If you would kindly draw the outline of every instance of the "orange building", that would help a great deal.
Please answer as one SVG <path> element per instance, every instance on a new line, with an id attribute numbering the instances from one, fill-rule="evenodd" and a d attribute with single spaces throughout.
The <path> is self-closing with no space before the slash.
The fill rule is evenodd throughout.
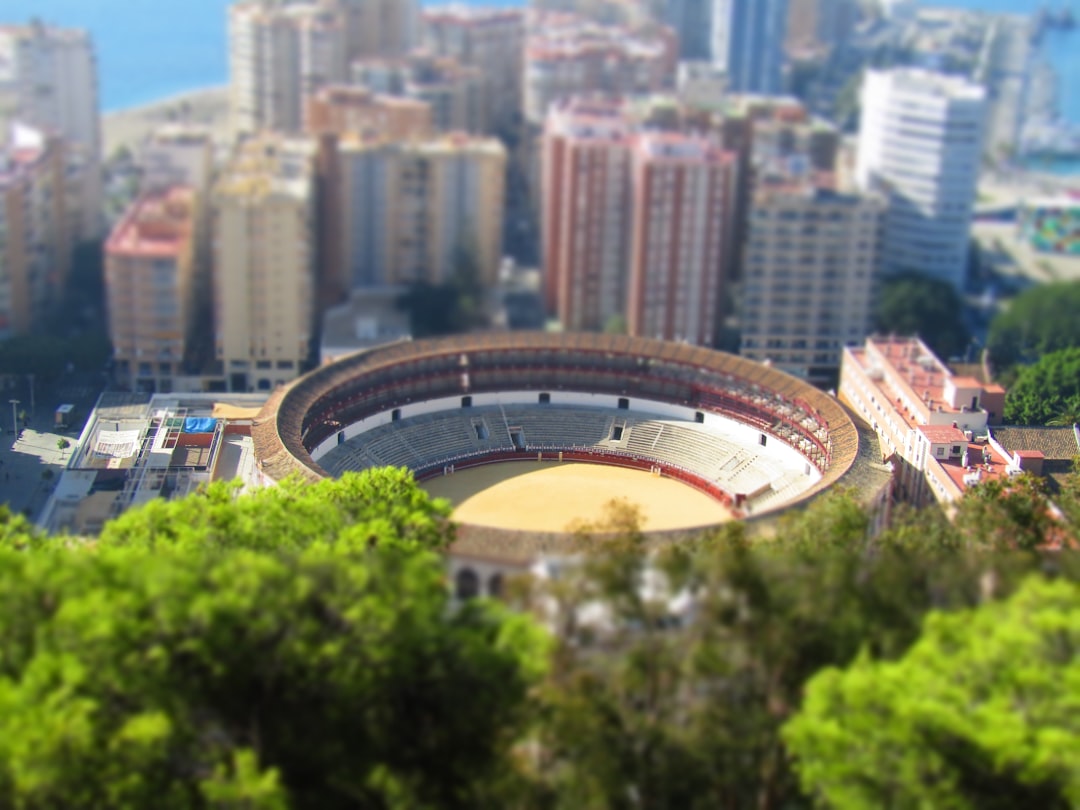
<path id="1" fill-rule="evenodd" d="M 170 189 L 144 193 L 129 209 L 113 230 L 105 245 L 105 280 L 109 335 L 114 348 L 117 381 L 134 390 L 168 393 L 174 389 L 175 378 L 183 373 L 193 326 L 197 267 L 196 223 L 197 217 L 195 191 L 178 185 Z"/>

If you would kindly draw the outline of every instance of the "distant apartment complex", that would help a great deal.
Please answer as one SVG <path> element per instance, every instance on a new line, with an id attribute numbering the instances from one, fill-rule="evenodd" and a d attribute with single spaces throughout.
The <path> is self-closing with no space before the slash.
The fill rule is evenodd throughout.
<path id="1" fill-rule="evenodd" d="M 347 74 L 346 24 L 335 8 L 312 3 L 283 5 L 250 0 L 229 7 L 229 26 L 230 99 L 234 131 L 239 134 L 270 130 L 291 133 L 299 132 L 304 126 L 308 99 L 324 84 L 345 81 Z"/>
<path id="2" fill-rule="evenodd" d="M 526 121 L 541 126 L 552 103 L 576 95 L 596 93 L 615 95 L 649 94 L 672 86 L 677 58 L 677 41 L 674 32 L 665 27 L 635 28 L 599 25 L 568 14 L 544 14 L 532 18 L 525 50 L 524 110 Z"/>
<path id="3" fill-rule="evenodd" d="M 68 193 L 64 142 L 29 126 L 14 124 L 0 142 L 0 339 L 28 332 L 37 325 L 61 296 L 71 262 L 71 234 L 66 197 Z"/>
<path id="4" fill-rule="evenodd" d="M 793 53 L 806 52 L 832 48 L 845 41 L 852 33 L 859 14 L 858 0 L 789 0 L 786 48 Z"/>
<path id="5" fill-rule="evenodd" d="M 341 85 L 331 85 L 322 89 L 309 101 L 308 130 L 311 135 L 342 135 L 350 133 L 365 137 L 384 137 L 391 140 L 406 140 L 431 136 L 433 129 L 432 106 L 422 101 L 377 94 L 364 87 Z"/>
<path id="6" fill-rule="evenodd" d="M 884 238 L 883 269 L 886 273 L 919 272 L 962 288 L 966 278 L 969 252 L 969 235 L 981 154 L 986 102 L 985 89 L 962 78 L 914 69 L 866 72 L 862 92 L 862 110 L 856 178 L 862 189 L 881 189 L 890 198 Z"/>
<path id="7" fill-rule="evenodd" d="M 462 65 L 478 70 L 482 84 L 482 97 L 479 128 L 468 131 L 490 133 L 512 126 L 519 118 L 522 107 L 522 81 L 524 68 L 525 12 L 513 9 L 486 9 L 457 5 L 427 9 L 423 16 L 425 49 L 438 56 L 452 58 Z"/>
<path id="8" fill-rule="evenodd" d="M 161 189 L 180 185 L 192 187 L 199 195 L 205 195 L 209 190 L 214 176 L 214 146 L 211 132 L 205 127 L 181 124 L 167 124 L 155 129 L 141 146 L 139 161 L 141 172 L 141 186 L 143 190 Z"/>
<path id="9" fill-rule="evenodd" d="M 488 130 L 488 120 L 484 97 L 485 78 L 479 68 L 464 65 L 455 59 L 420 51 L 395 59 L 361 60 L 352 63 L 352 82 L 382 95 L 400 97 L 427 105 L 431 112 L 432 126 L 439 132 L 462 131 L 478 133 Z"/>
<path id="10" fill-rule="evenodd" d="M 175 187 L 143 193 L 113 229 L 105 245 L 105 280 L 109 338 L 113 346 L 116 379 L 130 390 L 168 393 L 175 389 L 177 378 L 186 374 L 190 342 L 193 337 L 197 275 L 203 270 L 198 266 L 196 194 L 189 187 Z"/>
<path id="11" fill-rule="evenodd" d="M 213 271 L 215 356 L 223 371 L 230 391 L 267 390 L 295 378 L 310 355 L 316 315 L 314 168 L 317 148 L 313 141 L 266 134 L 243 144 L 221 175 L 213 191 Z"/>
<path id="12" fill-rule="evenodd" d="M 384 138 L 343 137 L 338 144 L 336 157 L 337 201 L 329 206 L 337 220 L 333 232 L 340 264 L 333 272 L 338 273 L 344 290 L 425 281 L 438 284 L 449 279 L 463 250 L 476 262 L 483 283 L 494 283 L 501 255 L 506 152 L 498 140 L 457 133 L 424 140 L 396 141 Z"/>
<path id="13" fill-rule="evenodd" d="M 712 345 L 719 321 L 723 280 L 730 269 L 736 171 L 734 156 L 722 151 L 714 138 L 684 134 L 644 132 L 639 118 L 624 101 L 578 97 L 553 106 L 544 135 L 543 162 L 545 298 L 566 329 L 601 330 L 621 320 L 632 334 Z"/>
<path id="14" fill-rule="evenodd" d="M 886 337 L 867 339 L 863 346 L 845 348 L 839 390 L 840 398 L 878 433 L 883 456 L 895 464 L 896 497 L 919 506 L 935 501 L 947 505 L 961 496 L 966 488 L 985 480 L 1020 471 L 1016 463 L 988 439 L 988 426 L 1000 424 L 1006 392 L 1000 386 L 983 384 L 973 378 L 955 376 L 919 339 Z"/>
<path id="15" fill-rule="evenodd" d="M 235 133 L 251 133 L 265 129 L 294 134 L 304 129 L 309 100 L 325 85 L 348 81 L 350 63 L 357 59 L 396 57 L 407 52 L 417 40 L 417 4 L 411 0 L 332 0 L 279 3 L 268 0 L 243 0 L 229 8 L 228 17 L 231 106 Z"/>
<path id="16" fill-rule="evenodd" d="M 36 22 L 26 26 L 0 26 L 0 126 L 17 120 L 64 139 L 70 193 L 67 198 L 74 240 L 91 240 L 99 238 L 103 230 L 100 119 L 97 84 L 97 63 L 92 41 L 85 31 L 50 27 Z"/>

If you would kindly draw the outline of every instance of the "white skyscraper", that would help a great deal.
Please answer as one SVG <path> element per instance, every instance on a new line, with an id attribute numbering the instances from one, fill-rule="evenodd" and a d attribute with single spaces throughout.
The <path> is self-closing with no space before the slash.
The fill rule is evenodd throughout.
<path id="1" fill-rule="evenodd" d="M 967 269 L 970 225 L 981 153 L 985 112 L 985 89 L 962 78 L 915 69 L 867 72 L 862 89 L 862 111 L 856 179 L 860 189 L 881 189 L 890 199 L 883 244 L 883 271 L 887 274 L 914 271 L 963 287 Z"/>

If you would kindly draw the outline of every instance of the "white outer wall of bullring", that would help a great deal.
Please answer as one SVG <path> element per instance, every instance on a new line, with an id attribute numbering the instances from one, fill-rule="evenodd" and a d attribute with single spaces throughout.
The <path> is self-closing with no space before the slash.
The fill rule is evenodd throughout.
<path id="1" fill-rule="evenodd" d="M 821 473 L 798 451 L 775 436 L 769 435 L 765 447 L 760 446 L 761 431 L 730 418 L 704 410 L 630 396 L 576 392 L 553 389 L 543 392 L 550 394 L 550 404 L 584 407 L 617 409 L 620 398 L 629 400 L 628 416 L 654 416 L 694 422 L 699 410 L 704 416 L 703 425 L 712 432 L 748 447 L 755 446 L 761 456 L 774 459 L 785 468 L 799 470 L 809 467 L 809 484 L 815 484 L 821 477 Z M 520 405 L 538 405 L 539 390 L 471 393 L 473 407 Z M 462 410 L 461 396 L 452 396 L 404 404 L 398 408 L 401 420 L 428 414 Z M 345 442 L 393 420 L 391 411 L 385 411 L 350 424 L 343 429 Z M 340 443 L 336 433 L 312 450 L 311 457 L 317 462 Z"/>

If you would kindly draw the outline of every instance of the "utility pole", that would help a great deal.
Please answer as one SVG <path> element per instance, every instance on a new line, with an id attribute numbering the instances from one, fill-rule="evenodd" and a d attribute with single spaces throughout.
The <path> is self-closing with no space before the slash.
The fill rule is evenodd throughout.
<path id="1" fill-rule="evenodd" d="M 33 373 L 28 374 L 30 386 L 30 393 L 31 417 L 36 417 L 35 398 L 34 392 L 35 376 Z"/>
<path id="2" fill-rule="evenodd" d="M 20 400 L 12 398 L 10 402 L 12 406 L 13 426 L 16 437 L 19 435 L 17 413 L 17 407 L 20 403 Z"/>

